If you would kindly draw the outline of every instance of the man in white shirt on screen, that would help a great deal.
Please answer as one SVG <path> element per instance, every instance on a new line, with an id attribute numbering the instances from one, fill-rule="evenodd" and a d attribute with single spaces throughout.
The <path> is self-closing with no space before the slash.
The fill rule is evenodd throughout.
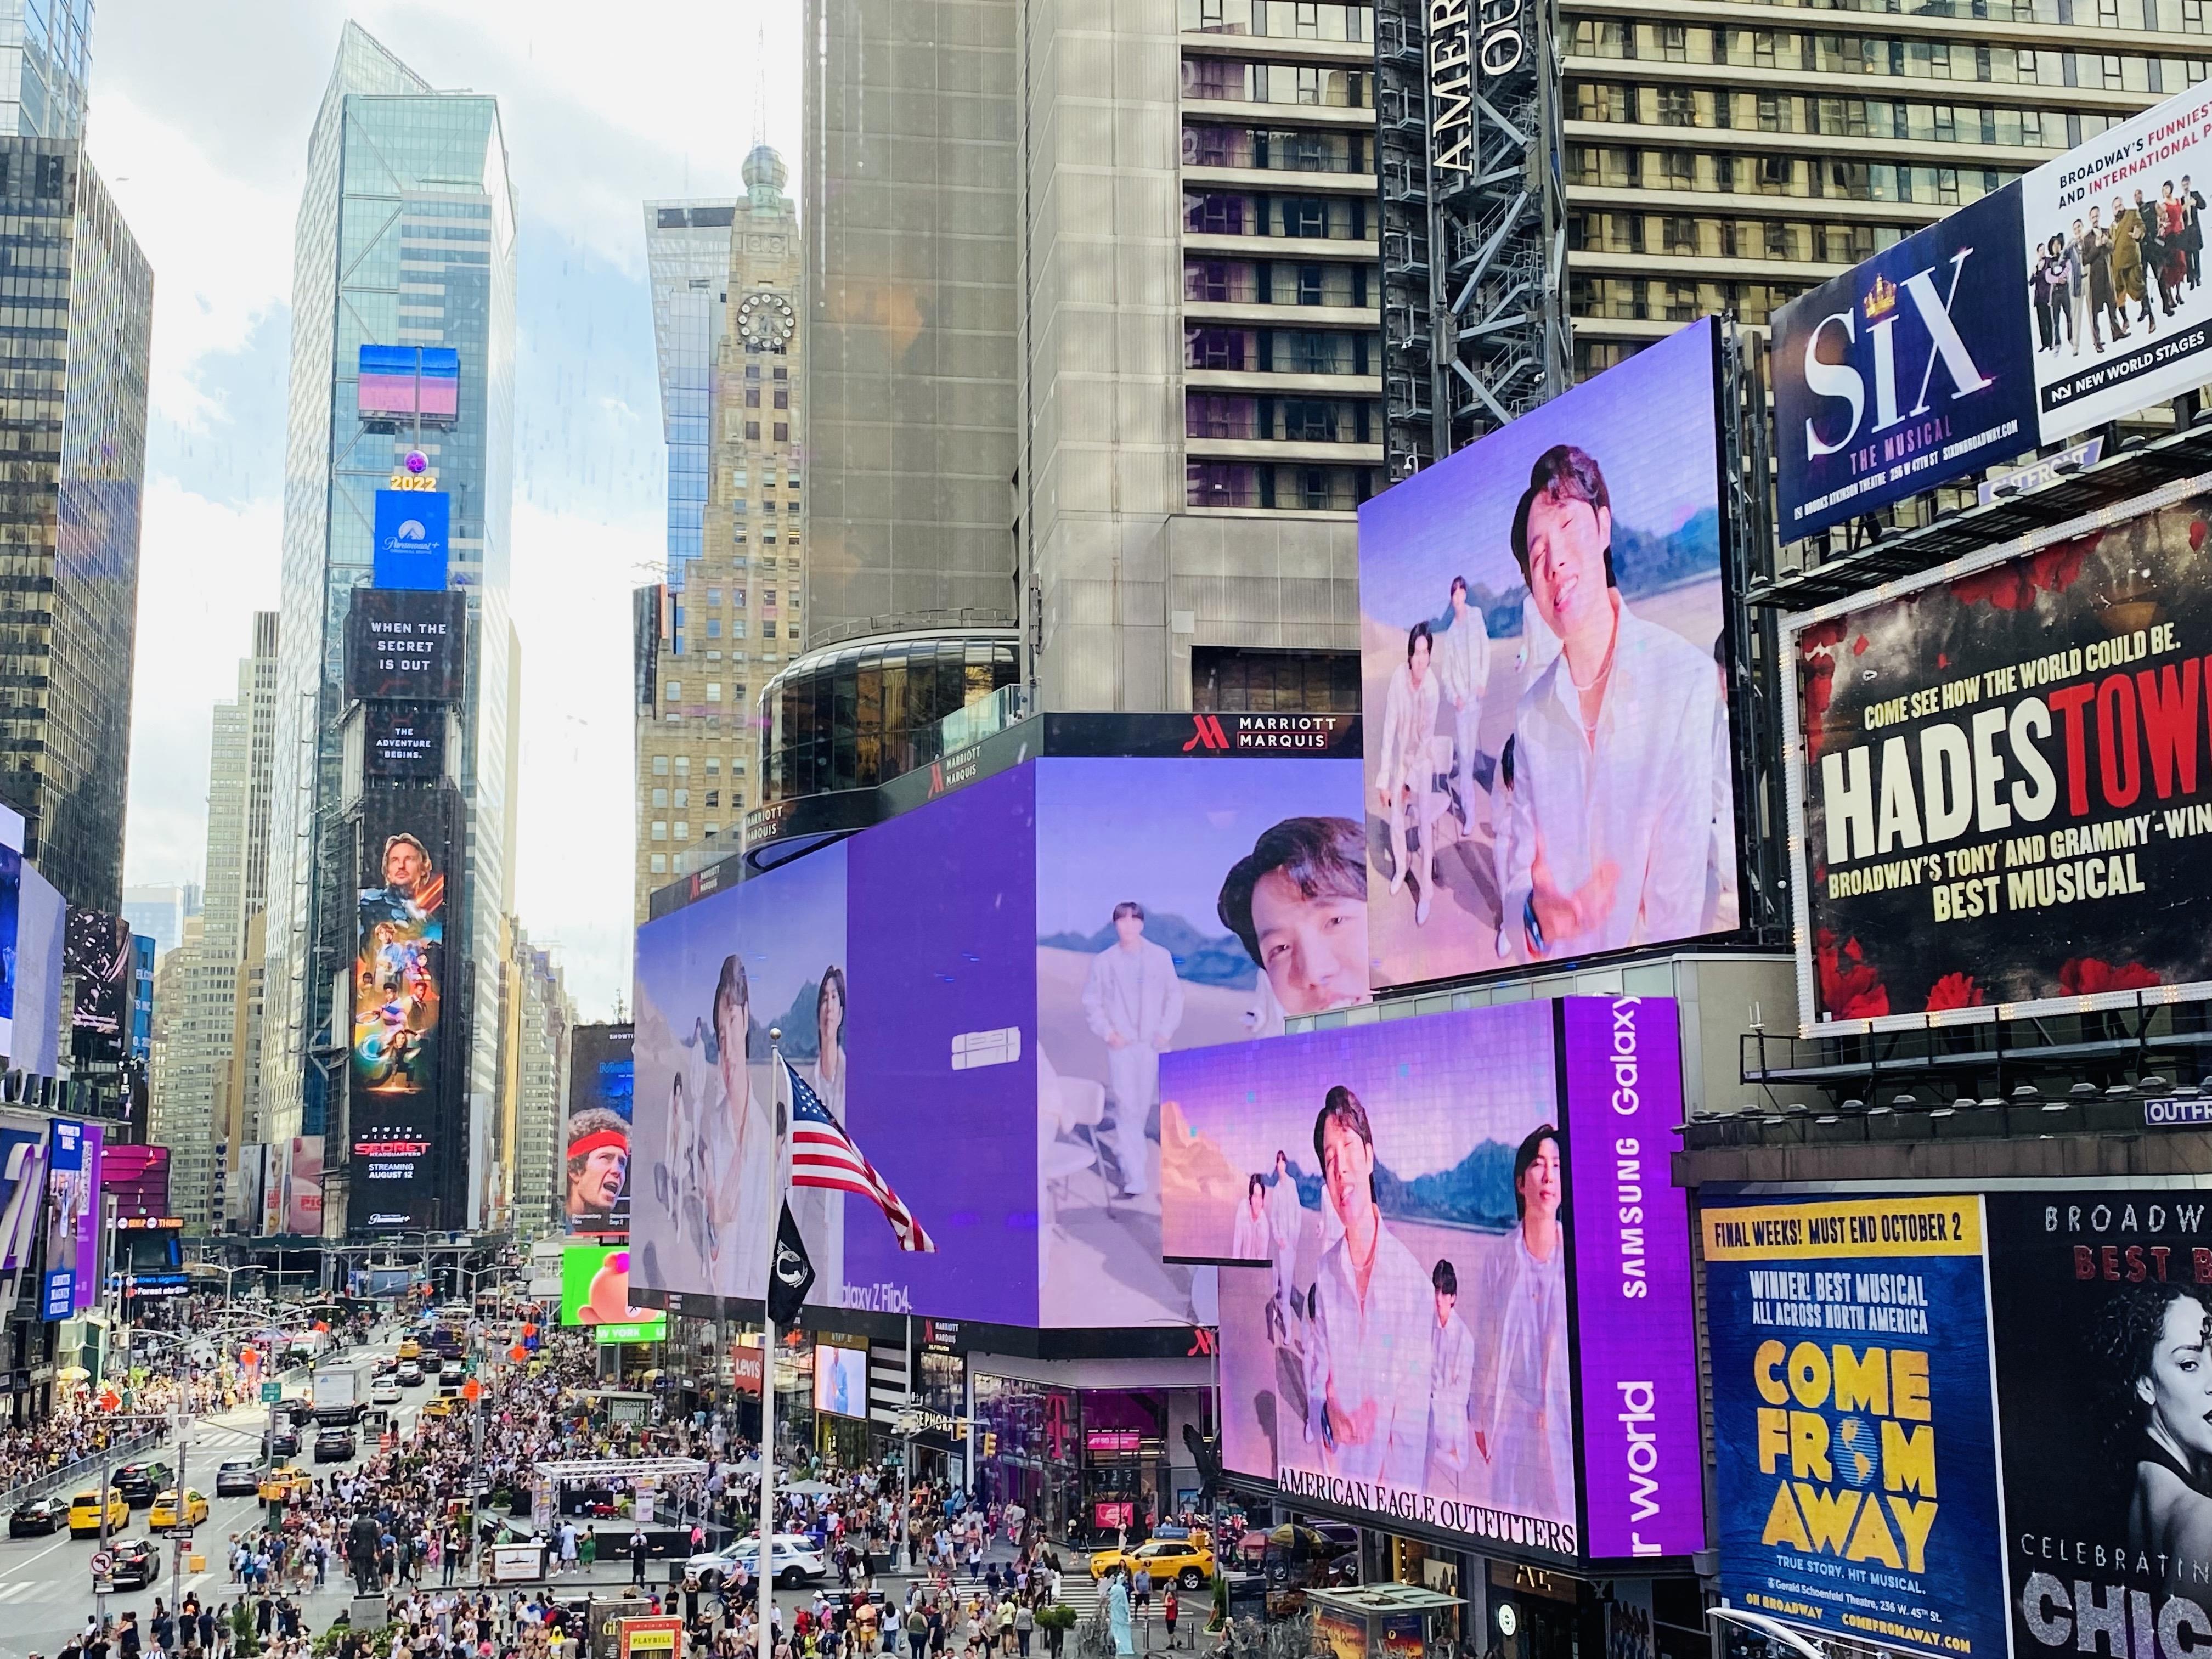
<path id="1" fill-rule="evenodd" d="M 1091 1030 L 1107 1043 L 1109 1086 L 1115 1109 L 1112 1142 L 1124 1199 L 1158 1193 L 1149 1130 L 1149 1115 L 1158 1099 L 1159 1055 L 1172 1042 L 1184 1012 L 1183 992 L 1170 952 L 1144 937 L 1146 916 L 1143 904 L 1133 900 L 1117 902 L 1111 915 L 1116 942 L 1093 957 L 1081 1000 Z"/>
<path id="2" fill-rule="evenodd" d="M 1344 1233 L 1321 1256 L 1305 1344 L 1309 1441 L 1317 1442 L 1324 1472 L 1411 1489 L 1422 1479 L 1428 1428 L 1431 1282 L 1408 1249 L 1384 1226 L 1372 1184 L 1376 1160 L 1370 1121 L 1356 1095 L 1341 1085 L 1330 1088 L 1316 1124 L 1315 1142 L 1329 1194 L 1344 1222 Z"/>
<path id="3" fill-rule="evenodd" d="M 1698 935 L 1705 915 L 1715 813 L 1716 722 L 1723 722 L 1713 659 L 1674 632 L 1638 618 L 1620 599 L 1613 569 L 1611 503 L 1598 462 L 1580 448 L 1559 444 L 1538 459 L 1514 520 L 1511 544 L 1530 588 L 1529 608 L 1560 642 L 1560 653 L 1524 691 L 1516 709 L 1503 925 L 1530 960 L 1583 955 Z"/>

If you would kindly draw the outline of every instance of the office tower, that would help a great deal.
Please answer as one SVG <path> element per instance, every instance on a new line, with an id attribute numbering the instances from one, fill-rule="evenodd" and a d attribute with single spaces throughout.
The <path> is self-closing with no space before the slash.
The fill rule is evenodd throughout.
<path id="1" fill-rule="evenodd" d="M 513 1152 L 514 1182 L 510 1224 L 518 1237 L 526 1240 L 550 1235 L 556 1231 L 556 1200 L 561 1134 L 566 1108 L 570 1032 L 575 1023 L 575 1009 L 566 991 L 562 970 L 549 951 L 533 946 L 518 924 L 511 957 L 510 1108 L 505 1132 Z"/>
<path id="2" fill-rule="evenodd" d="M 706 410 L 702 511 L 696 556 L 678 557 L 678 432 L 692 430 L 671 412 L 671 556 L 665 592 L 655 597 L 639 635 L 640 678 L 654 690 L 638 718 L 635 915 L 641 921 L 651 889 L 666 884 L 687 853 L 735 851 L 745 809 L 753 801 L 751 702 L 764 681 L 801 650 L 807 550 L 802 538 L 805 331 L 800 324 L 802 253 L 794 204 L 784 192 L 788 171 L 778 153 L 763 144 L 749 154 L 742 168 L 748 195 L 730 211 L 715 290 L 727 320 L 714 347 Z M 669 396 L 671 350 L 663 349 L 664 397 Z"/>
<path id="3" fill-rule="evenodd" d="M 1776 307 L 1866 257 L 2204 76 L 2212 46 L 2197 0 L 1974 0 L 1970 3 L 1808 13 L 1732 1 L 1681 21 L 1656 20 L 1606 5 L 1563 6 L 1568 267 L 1577 372 L 1593 374 L 1695 317 L 1732 308 L 1744 322 L 1763 325 Z"/>
<path id="4" fill-rule="evenodd" d="M 239 664 L 237 698 L 214 708 L 210 765 L 204 906 L 158 968 L 150 1112 L 157 1139 L 173 1150 L 172 1188 L 178 1213 L 197 1230 L 222 1219 L 216 1192 L 230 1190 L 238 1164 L 231 1104 L 234 1096 L 252 1097 L 241 1060 L 258 1042 L 258 1032 L 238 1030 L 241 970 L 266 900 L 278 634 L 276 613 L 262 611 L 252 620 L 253 653 Z"/>
<path id="5" fill-rule="evenodd" d="M 131 720 L 152 292 L 152 271 L 76 138 L 0 136 L 0 208 L 10 221 L 13 252 L 0 273 L 0 369 L 13 392 L 0 416 L 0 451 L 10 455 L 9 485 L 0 492 L 0 797 L 26 817 L 24 855 L 34 860 L 74 908 L 113 912 L 119 908 Z M 17 118 L 29 125 L 33 90 L 26 82 Z M 65 113 L 37 93 L 48 118 Z"/>
<path id="6" fill-rule="evenodd" d="M 811 627 L 959 605 L 1021 617 L 1028 676 L 1047 708 L 1344 708 L 1354 693 L 1356 507 L 1382 483 L 1370 9 L 1295 0 L 1202 0 L 1108 11 L 1066 3 L 1021 9 L 1006 3 L 939 3 L 933 29 L 902 27 L 894 0 L 810 0 L 806 190 L 811 273 L 810 434 L 817 514 Z"/>
<path id="7" fill-rule="evenodd" d="M 710 464 L 709 417 L 717 349 L 723 329 L 730 267 L 731 229 L 738 204 L 730 199 L 647 203 L 644 208 L 648 270 L 665 440 L 668 448 L 666 574 L 672 586 L 682 587 L 686 561 L 697 557 Z"/>
<path id="8" fill-rule="evenodd" d="M 124 890 L 121 914 L 136 932 L 153 940 L 157 958 L 180 943 L 185 921 L 202 910 L 202 889 L 198 882 L 131 885 Z"/>
<path id="9" fill-rule="evenodd" d="M 0 0 L 0 134 L 76 140 L 82 136 L 89 70 L 89 45 L 94 19 L 94 0 Z"/>
<path id="10" fill-rule="evenodd" d="M 417 442 L 451 509 L 450 586 L 465 594 L 465 698 L 459 707 L 459 754 L 449 763 L 463 805 L 451 852 L 465 878 L 444 922 L 444 949 L 453 967 L 441 1028 L 458 1040 L 465 1100 L 488 1112 L 496 1087 L 500 925 L 508 908 L 512 720 L 507 595 L 514 408 L 515 213 L 497 100 L 489 94 L 438 91 L 357 27 L 348 23 L 312 135 L 296 232 L 274 820 L 272 825 L 261 1135 L 269 1141 L 325 1133 L 333 1060 L 347 1042 L 348 1008 L 333 1006 L 354 957 L 360 877 L 341 745 L 343 629 L 356 591 L 371 581 L 373 497 Z M 459 359 L 455 413 L 434 428 L 360 417 L 356 367 L 362 346 L 451 348 Z"/>

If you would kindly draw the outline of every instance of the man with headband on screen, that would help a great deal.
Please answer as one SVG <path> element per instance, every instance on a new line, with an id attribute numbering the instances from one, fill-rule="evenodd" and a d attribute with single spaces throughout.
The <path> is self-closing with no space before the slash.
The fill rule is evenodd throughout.
<path id="1" fill-rule="evenodd" d="M 1344 1232 L 1321 1255 L 1306 1344 L 1307 1438 L 1320 1444 L 1322 1468 L 1330 1474 L 1413 1489 L 1422 1480 L 1429 1425 L 1431 1346 L 1427 1327 L 1431 1299 L 1431 1279 L 1406 1245 L 1386 1229 L 1375 1196 L 1373 1134 L 1366 1112 L 1353 1091 L 1339 1084 L 1328 1091 L 1313 1132 L 1328 1198 L 1343 1220 Z"/>
<path id="2" fill-rule="evenodd" d="M 1560 653 L 1521 695 L 1513 735 L 1516 774 L 1504 842 L 1510 852 L 1502 909 L 1504 933 L 1531 960 L 1577 956 L 1698 935 L 1702 927 L 1713 839 L 1715 729 L 1723 716 L 1711 658 L 1675 633 L 1635 616 L 1616 587 L 1611 497 L 1597 460 L 1579 447 L 1561 444 L 1538 458 L 1511 524 L 1511 547 L 1529 588 L 1528 610 L 1559 640 Z"/>

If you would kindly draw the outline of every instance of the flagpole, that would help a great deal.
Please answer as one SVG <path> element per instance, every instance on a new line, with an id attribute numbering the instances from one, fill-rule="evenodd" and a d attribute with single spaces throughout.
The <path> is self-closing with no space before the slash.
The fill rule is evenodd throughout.
<path id="1" fill-rule="evenodd" d="M 781 1204 L 781 1157 L 777 1100 L 782 1087 L 780 1027 L 769 1028 L 771 1076 L 769 1105 L 770 1137 L 766 1193 L 763 1207 L 767 1243 L 763 1261 L 762 1433 L 760 1453 L 760 1545 L 758 1553 L 758 1601 L 761 1635 L 755 1646 L 757 1659 L 776 1659 L 777 1647 L 775 1624 L 774 1530 L 775 1516 L 774 1492 L 774 1418 L 775 1324 L 771 1309 Z"/>

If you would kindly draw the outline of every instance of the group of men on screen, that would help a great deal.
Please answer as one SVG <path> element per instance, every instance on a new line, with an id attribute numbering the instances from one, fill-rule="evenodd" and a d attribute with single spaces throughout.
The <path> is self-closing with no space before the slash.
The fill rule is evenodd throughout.
<path id="1" fill-rule="evenodd" d="M 1231 1254 L 1240 1261 L 1269 1261 L 1273 1278 L 1265 1317 L 1268 1334 L 1304 1383 L 1303 1421 L 1277 1428 L 1282 1463 L 1471 1501 L 1536 1518 L 1559 1518 L 1571 1512 L 1571 1425 L 1560 1152 L 1555 1127 L 1539 1125 L 1516 1147 L 1512 1176 L 1517 1224 L 1504 1240 L 1469 1234 L 1472 1265 L 1464 1316 L 1459 1264 L 1442 1255 L 1426 1266 L 1385 1218 L 1377 1202 L 1372 1126 L 1358 1095 L 1340 1084 L 1328 1091 L 1315 1126 L 1315 1149 L 1322 1164 L 1321 1251 L 1309 1284 L 1298 1272 L 1305 1214 L 1285 1152 L 1277 1152 L 1273 1176 L 1251 1176 L 1237 1217 Z"/>

